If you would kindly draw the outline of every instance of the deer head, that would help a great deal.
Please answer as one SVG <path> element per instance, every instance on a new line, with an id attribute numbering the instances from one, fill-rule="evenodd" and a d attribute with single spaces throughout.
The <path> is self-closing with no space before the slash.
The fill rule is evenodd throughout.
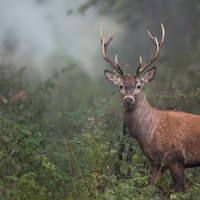
<path id="1" fill-rule="evenodd" d="M 145 83 L 147 83 L 151 81 L 154 77 L 156 71 L 156 67 L 154 67 L 146 72 L 145 71 L 144 75 L 140 76 L 143 71 L 155 61 L 159 53 L 159 52 L 164 40 L 165 32 L 163 25 L 161 23 L 162 33 L 162 38 L 160 43 L 158 43 L 157 37 L 153 38 L 149 31 L 147 31 L 149 36 L 152 40 L 156 46 L 156 50 L 155 54 L 152 59 L 148 62 L 142 67 L 142 60 L 140 56 L 140 64 L 136 72 L 137 73 L 133 75 L 125 74 L 123 71 L 120 67 L 117 60 L 117 56 L 116 54 L 115 60 L 115 64 L 107 57 L 106 53 L 106 49 L 108 45 L 112 40 L 114 37 L 116 32 L 112 35 L 110 39 L 105 43 L 105 38 L 103 38 L 103 26 L 101 29 L 100 35 L 100 39 L 102 47 L 102 51 L 104 59 L 113 67 L 120 76 L 120 77 L 113 73 L 106 70 L 104 71 L 105 75 L 109 82 L 115 85 L 118 85 L 120 89 L 122 96 L 124 106 L 133 107 L 134 104 L 138 101 L 141 91 L 141 90 Z"/>

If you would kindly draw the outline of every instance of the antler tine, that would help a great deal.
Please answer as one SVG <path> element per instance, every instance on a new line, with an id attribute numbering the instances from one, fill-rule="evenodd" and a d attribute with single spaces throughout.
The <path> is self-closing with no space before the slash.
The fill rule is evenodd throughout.
<path id="1" fill-rule="evenodd" d="M 140 75 L 148 66 L 154 62 L 158 55 L 160 48 L 159 50 L 159 46 L 156 36 L 155 38 L 154 41 L 155 39 L 156 51 L 154 57 L 141 68 L 138 70 L 138 75 Z"/>
<path id="2" fill-rule="evenodd" d="M 141 66 L 138 67 L 136 74 L 139 75 L 150 65 L 155 61 L 160 51 L 162 45 L 164 41 L 165 33 L 165 31 L 162 23 L 161 22 L 162 34 L 161 42 L 159 44 L 156 37 L 155 38 L 151 35 L 149 31 L 147 31 L 149 36 L 152 40 L 154 43 L 156 47 L 156 51 L 154 57 L 141 68 Z"/>
<path id="3" fill-rule="evenodd" d="M 137 69 L 137 73 L 135 74 L 138 74 L 142 64 L 142 59 L 140 55 L 140 64 L 138 68 Z"/>
<path id="4" fill-rule="evenodd" d="M 122 76 L 124 75 L 124 73 L 121 69 L 117 61 L 117 60 L 116 56 L 115 59 L 116 65 L 107 57 L 106 53 L 106 49 L 108 45 L 112 40 L 114 37 L 116 32 L 114 32 L 114 33 L 106 43 L 105 42 L 105 38 L 103 38 L 103 27 L 101 27 L 100 35 L 100 39 L 101 43 L 103 56 L 106 61 Z"/>
<path id="5" fill-rule="evenodd" d="M 120 71 L 120 74 L 123 75 L 124 75 L 124 73 L 121 69 L 118 63 L 117 58 L 117 54 L 115 57 L 115 62 L 117 66 Z"/>
<path id="6" fill-rule="evenodd" d="M 159 47 L 160 49 L 164 41 L 165 32 L 162 22 L 161 25 L 162 31 L 162 35 L 161 42 L 159 43 Z M 151 32 L 147 31 L 149 36 L 153 41 L 156 46 L 155 39 L 156 38 L 152 38 L 154 37 L 149 33 Z"/>
<path id="7" fill-rule="evenodd" d="M 159 44 L 160 49 L 162 45 L 163 44 L 165 35 L 165 30 L 163 24 L 161 22 L 162 34 L 162 38 L 160 43 Z"/>

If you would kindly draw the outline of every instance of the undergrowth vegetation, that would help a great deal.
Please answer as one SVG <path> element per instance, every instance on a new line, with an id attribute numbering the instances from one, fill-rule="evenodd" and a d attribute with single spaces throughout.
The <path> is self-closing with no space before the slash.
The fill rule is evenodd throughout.
<path id="1" fill-rule="evenodd" d="M 200 187 L 200 176 L 198 168 L 187 169 L 185 174 L 186 178 L 185 191 L 187 192 L 183 195 L 173 194 L 173 183 L 169 172 L 166 171 L 163 177 L 153 189 L 148 186 L 148 180 L 150 176 L 150 164 L 141 151 L 135 139 L 129 137 L 127 130 L 123 125 L 121 113 L 122 104 L 114 101 L 121 98 L 118 91 L 113 92 L 110 96 L 106 96 L 101 93 L 101 100 L 91 95 L 95 88 L 84 96 L 76 92 L 84 89 L 80 85 L 82 82 L 77 81 L 73 88 L 68 87 L 68 90 L 62 100 L 58 99 L 58 93 L 53 93 L 53 90 L 58 84 L 57 80 L 67 81 L 63 83 L 70 85 L 74 74 L 74 78 L 76 74 L 67 69 L 61 71 L 54 75 L 46 81 L 42 82 L 35 88 L 35 92 L 28 92 L 21 81 L 18 76 L 22 71 L 14 78 L 7 72 L 2 72 L 0 77 L 4 77 L 4 90 L 1 90 L 0 131 L 0 199 L 85 199 L 160 199 L 179 198 L 180 195 L 183 199 L 199 199 L 198 195 Z M 156 84 L 154 82 L 144 89 L 145 94 L 151 104 L 158 108 L 165 109 L 183 110 L 182 106 L 187 102 L 192 103 L 193 98 L 198 98 L 199 89 L 187 95 L 177 89 L 175 83 L 170 86 L 167 95 L 159 96 L 155 95 Z M 80 76 L 85 76 L 84 82 L 84 86 L 91 85 L 92 81 L 83 72 Z M 53 104 L 53 99 L 57 99 L 60 104 L 60 108 Z M 15 84 L 15 88 L 11 85 L 5 83 L 10 81 L 11 77 Z M 88 106 L 78 103 L 90 99 Z M 8 76 L 2 75 L 4 73 L 8 73 Z M 66 101 L 70 98 L 70 102 Z M 75 102 L 71 102 L 73 98 Z"/>

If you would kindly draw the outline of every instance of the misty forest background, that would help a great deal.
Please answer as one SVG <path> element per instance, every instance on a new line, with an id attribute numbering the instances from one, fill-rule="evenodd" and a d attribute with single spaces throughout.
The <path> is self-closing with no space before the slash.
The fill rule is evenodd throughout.
<path id="1" fill-rule="evenodd" d="M 163 23 L 166 33 L 165 40 L 158 58 L 152 65 L 158 68 L 153 82 L 143 89 L 150 104 L 160 109 L 173 109 L 196 114 L 200 114 L 200 99 L 198 95 L 200 84 L 200 1 L 176 0 L 161 1 L 133 0 L 78 0 L 74 1 L 32 0 L 20 0 L 16 1 L 6 0 L 0 0 L 0 130 L 0 199 L 158 199 L 179 198 L 173 195 L 173 183 L 167 171 L 156 188 L 150 189 L 147 185 L 150 174 L 150 163 L 144 156 L 138 146 L 136 141 L 122 131 L 121 107 L 120 96 L 118 88 L 110 84 L 104 76 L 104 69 L 114 71 L 103 58 L 100 42 L 100 28 L 104 26 L 104 36 L 107 40 L 116 30 L 116 35 L 106 51 L 112 61 L 117 53 L 120 67 L 130 74 L 135 74 L 141 56 L 144 63 L 148 62 L 155 53 L 155 46 L 147 34 L 147 30 L 160 41 L 161 37 L 161 27 L 159 23 Z M 188 199 L 198 199 L 200 186 L 200 172 L 198 168 L 186 170 L 185 194 L 181 198 Z"/>

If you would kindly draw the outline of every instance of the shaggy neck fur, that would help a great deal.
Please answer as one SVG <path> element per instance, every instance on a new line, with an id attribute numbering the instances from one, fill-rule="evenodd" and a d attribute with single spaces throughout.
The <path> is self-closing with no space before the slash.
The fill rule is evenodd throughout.
<path id="1" fill-rule="evenodd" d="M 151 135 L 152 131 L 155 127 L 158 121 L 158 115 L 160 112 L 154 108 L 149 105 L 143 92 L 141 91 L 138 98 L 135 99 L 136 101 L 133 107 L 127 107 L 125 104 L 123 107 L 123 119 L 124 123 L 128 129 L 129 130 L 129 134 L 133 137 L 138 141 L 141 146 L 143 142 L 144 143 L 149 142 L 151 139 Z M 137 100 L 140 99 L 139 101 Z"/>

